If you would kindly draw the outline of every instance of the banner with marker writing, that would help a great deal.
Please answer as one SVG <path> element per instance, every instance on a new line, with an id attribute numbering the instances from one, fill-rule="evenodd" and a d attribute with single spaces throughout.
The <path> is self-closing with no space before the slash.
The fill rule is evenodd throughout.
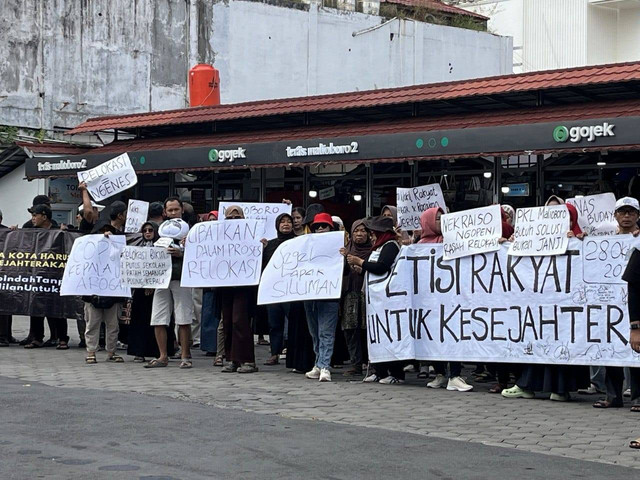
<path id="1" fill-rule="evenodd" d="M 88 190 L 92 198 L 96 201 L 100 201 L 132 187 L 137 184 L 137 177 L 127 153 L 124 153 L 89 170 L 78 172 L 77 175 L 80 182 L 85 182 Z"/>
<path id="2" fill-rule="evenodd" d="M 640 354 L 633 352 L 628 343 L 629 333 L 627 285 L 614 278 L 592 278 L 590 272 L 611 270 L 620 273 L 621 257 L 630 246 L 631 236 L 609 237 L 610 244 L 586 244 L 577 239 L 571 239 L 565 253 L 560 255 L 516 257 L 507 254 L 507 245 L 497 251 L 444 261 L 442 244 L 419 244 L 402 247 L 391 273 L 383 276 L 367 275 L 367 329 L 370 361 L 377 362 L 414 359 L 489 363 L 493 362 L 625 366 L 640 367 Z"/>

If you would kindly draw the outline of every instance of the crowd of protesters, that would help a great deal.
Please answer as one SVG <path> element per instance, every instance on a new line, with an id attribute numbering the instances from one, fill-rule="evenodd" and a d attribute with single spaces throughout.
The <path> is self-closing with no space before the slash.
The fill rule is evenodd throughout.
<path id="1" fill-rule="evenodd" d="M 260 306 L 256 305 L 257 287 L 236 287 L 193 289 L 180 286 L 183 248 L 175 243 L 167 248 L 172 257 L 171 281 L 168 289 L 134 289 L 130 299 L 97 296 L 83 297 L 84 311 L 76 318 L 81 347 L 87 350 L 85 361 L 89 365 L 99 362 L 95 353 L 104 348 L 107 362 L 123 363 L 117 348 L 126 346 L 127 354 L 146 368 L 166 368 L 170 358 L 180 359 L 179 368 L 192 368 L 192 350 L 202 350 L 223 373 L 257 373 L 254 335 L 261 334 L 259 344 L 270 343 L 270 355 L 264 365 L 270 368 L 284 360 L 288 369 L 320 382 L 330 382 L 332 367 L 344 370 L 343 375 L 386 385 L 403 384 L 408 373 L 417 372 L 418 377 L 427 379 L 426 387 L 462 392 L 472 391 L 473 387 L 463 375 L 461 362 L 400 362 L 372 363 L 368 362 L 364 284 L 366 272 L 381 276 L 391 271 L 402 244 L 442 242 L 441 217 L 445 212 L 439 208 L 429 208 L 420 215 L 421 230 L 406 233 L 397 228 L 397 208 L 388 204 L 374 217 L 356 220 L 345 237 L 342 294 L 340 300 L 313 300 Z M 623 406 L 623 396 L 630 396 L 633 412 L 640 412 L 640 369 L 554 365 L 500 364 L 477 364 L 472 374 L 476 382 L 496 382 L 488 391 L 509 398 L 534 398 L 536 393 L 548 393 L 553 401 L 568 401 L 572 392 L 607 395 L 593 404 L 597 408 L 618 408 Z M 127 207 L 121 200 L 110 204 L 108 218 L 101 216 L 104 207 L 91 201 L 85 185 L 79 185 L 83 198 L 75 226 L 58 225 L 53 218 L 49 197 L 37 195 L 30 210 L 31 218 L 21 228 L 77 230 L 83 234 L 123 235 Z M 263 240 L 263 266 L 267 264 L 280 245 L 301 235 L 315 235 L 345 229 L 342 220 L 325 211 L 321 204 L 313 204 L 306 209 L 296 208 L 276 218 L 277 239 Z M 18 343 L 27 349 L 53 346 L 61 351 L 70 348 L 66 319 L 46 317 L 51 337 L 45 341 L 45 317 L 31 317 L 28 336 L 20 341 L 12 337 L 11 316 L 0 315 L 0 347 Z M 192 206 L 175 197 L 150 204 L 148 221 L 142 225 L 140 245 L 152 246 L 159 238 L 159 229 L 166 220 L 181 219 L 191 225 L 199 221 L 219 221 L 217 210 L 202 216 L 195 215 Z M 640 252 L 634 249 L 623 277 L 628 283 L 631 348 L 640 353 Z M 614 215 L 618 225 L 618 234 L 639 235 L 640 206 L 636 198 L 624 197 L 617 201 Z M 584 235 L 579 226 L 577 209 L 556 196 L 551 196 L 545 205 L 566 205 L 570 218 L 568 236 L 582 239 Z M 502 243 L 513 236 L 514 208 L 502 205 Z M 226 209 L 226 221 L 245 218 L 241 207 L 233 206 Z M 121 324 L 124 305 L 129 313 L 126 324 Z M 631 448 L 640 448 L 640 439 L 631 443 Z M 19 228 L 3 226 L 0 210 L 0 228 Z M 269 333 L 269 343 L 261 336 Z"/>

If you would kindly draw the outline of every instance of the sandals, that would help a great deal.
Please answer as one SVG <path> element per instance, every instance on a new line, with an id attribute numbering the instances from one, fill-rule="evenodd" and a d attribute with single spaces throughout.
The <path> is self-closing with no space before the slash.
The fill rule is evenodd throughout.
<path id="1" fill-rule="evenodd" d="M 490 388 L 488 392 L 491 393 L 498 394 L 502 393 L 503 390 L 507 388 L 507 386 L 505 385 L 499 384 L 495 384 L 494 386 Z"/>
<path id="2" fill-rule="evenodd" d="M 39 341 L 34 340 L 29 343 L 25 345 L 24 346 L 25 349 L 30 349 L 41 348 L 45 345 L 43 343 Z"/>
<path id="3" fill-rule="evenodd" d="M 637 439 L 630 442 L 629 447 L 633 449 L 640 449 L 640 438 Z"/>
<path id="4" fill-rule="evenodd" d="M 97 362 L 96 355 L 94 354 L 88 354 L 85 359 L 85 363 L 88 364 L 96 364 Z"/>
<path id="5" fill-rule="evenodd" d="M 217 356 L 214 361 L 213 364 L 214 367 L 223 367 L 224 365 L 224 360 L 222 356 Z"/>
<path id="6" fill-rule="evenodd" d="M 144 363 L 146 362 L 145 357 L 141 356 L 135 356 L 133 362 L 136 363 Z"/>
<path id="7" fill-rule="evenodd" d="M 640 404 L 634 404 L 630 409 L 630 411 L 636 413 L 640 413 Z"/>
<path id="8" fill-rule="evenodd" d="M 59 350 L 68 350 L 69 348 L 69 346 L 67 342 L 65 342 L 61 341 L 57 346 L 56 349 Z"/>
<path id="9" fill-rule="evenodd" d="M 158 368 L 167 367 L 168 365 L 168 361 L 162 362 L 157 359 L 153 359 L 148 363 L 144 365 L 144 368 Z"/>
<path id="10" fill-rule="evenodd" d="M 266 346 L 270 345 L 270 342 L 264 339 L 259 339 L 256 344 L 260 346 Z"/>
<path id="11" fill-rule="evenodd" d="M 180 363 L 179 368 L 182 369 L 188 369 L 192 368 L 192 361 L 191 361 L 187 359 L 183 359 Z"/>
<path id="12" fill-rule="evenodd" d="M 264 361 L 264 365 L 271 366 L 280 364 L 279 363 L 279 356 L 277 355 L 272 355 L 265 363 Z"/>
<path id="13" fill-rule="evenodd" d="M 611 402 L 605 399 L 606 400 L 600 400 L 595 402 L 593 405 L 594 408 L 619 408 L 624 407 L 622 403 L 615 402 Z"/>
<path id="14" fill-rule="evenodd" d="M 116 363 L 124 363 L 124 358 L 119 355 L 115 354 L 112 355 L 107 357 L 107 361 L 109 362 Z"/>

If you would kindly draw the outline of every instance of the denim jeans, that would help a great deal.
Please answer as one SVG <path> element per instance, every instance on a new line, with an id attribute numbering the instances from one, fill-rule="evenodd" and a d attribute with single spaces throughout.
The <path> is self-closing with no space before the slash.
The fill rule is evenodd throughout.
<path id="1" fill-rule="evenodd" d="M 334 346 L 335 336 L 338 319 L 339 301 L 325 300 L 305 301 L 304 304 L 308 327 L 313 341 L 313 346 L 316 357 L 315 365 L 319 368 L 329 368 Z"/>
<path id="2" fill-rule="evenodd" d="M 284 331 L 286 318 L 289 314 L 289 303 L 280 303 L 276 304 L 272 304 L 267 306 L 269 329 L 269 335 L 271 354 L 274 355 L 278 355 L 282 352 L 284 345 Z"/>
<path id="3" fill-rule="evenodd" d="M 217 352 L 217 342 L 218 344 L 217 334 L 221 316 L 221 310 L 220 299 L 216 289 L 204 289 L 202 301 L 202 314 L 200 330 L 200 347 L 202 351 L 209 352 Z"/>

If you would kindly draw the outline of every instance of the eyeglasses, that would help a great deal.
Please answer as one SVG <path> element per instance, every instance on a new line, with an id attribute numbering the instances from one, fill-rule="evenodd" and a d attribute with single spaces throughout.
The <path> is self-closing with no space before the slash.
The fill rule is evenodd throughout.
<path id="1" fill-rule="evenodd" d="M 242 217 L 238 216 L 229 216 L 231 217 L 226 217 L 226 219 L 242 219 Z"/>
<path id="2" fill-rule="evenodd" d="M 620 216 L 624 216 L 626 215 L 631 216 L 639 213 L 634 209 L 629 209 L 620 209 L 616 211 L 616 213 L 622 215 Z"/>
<path id="3" fill-rule="evenodd" d="M 154 230 L 151 228 L 146 228 L 148 229 L 144 229 L 143 232 L 144 233 L 154 233 Z"/>

